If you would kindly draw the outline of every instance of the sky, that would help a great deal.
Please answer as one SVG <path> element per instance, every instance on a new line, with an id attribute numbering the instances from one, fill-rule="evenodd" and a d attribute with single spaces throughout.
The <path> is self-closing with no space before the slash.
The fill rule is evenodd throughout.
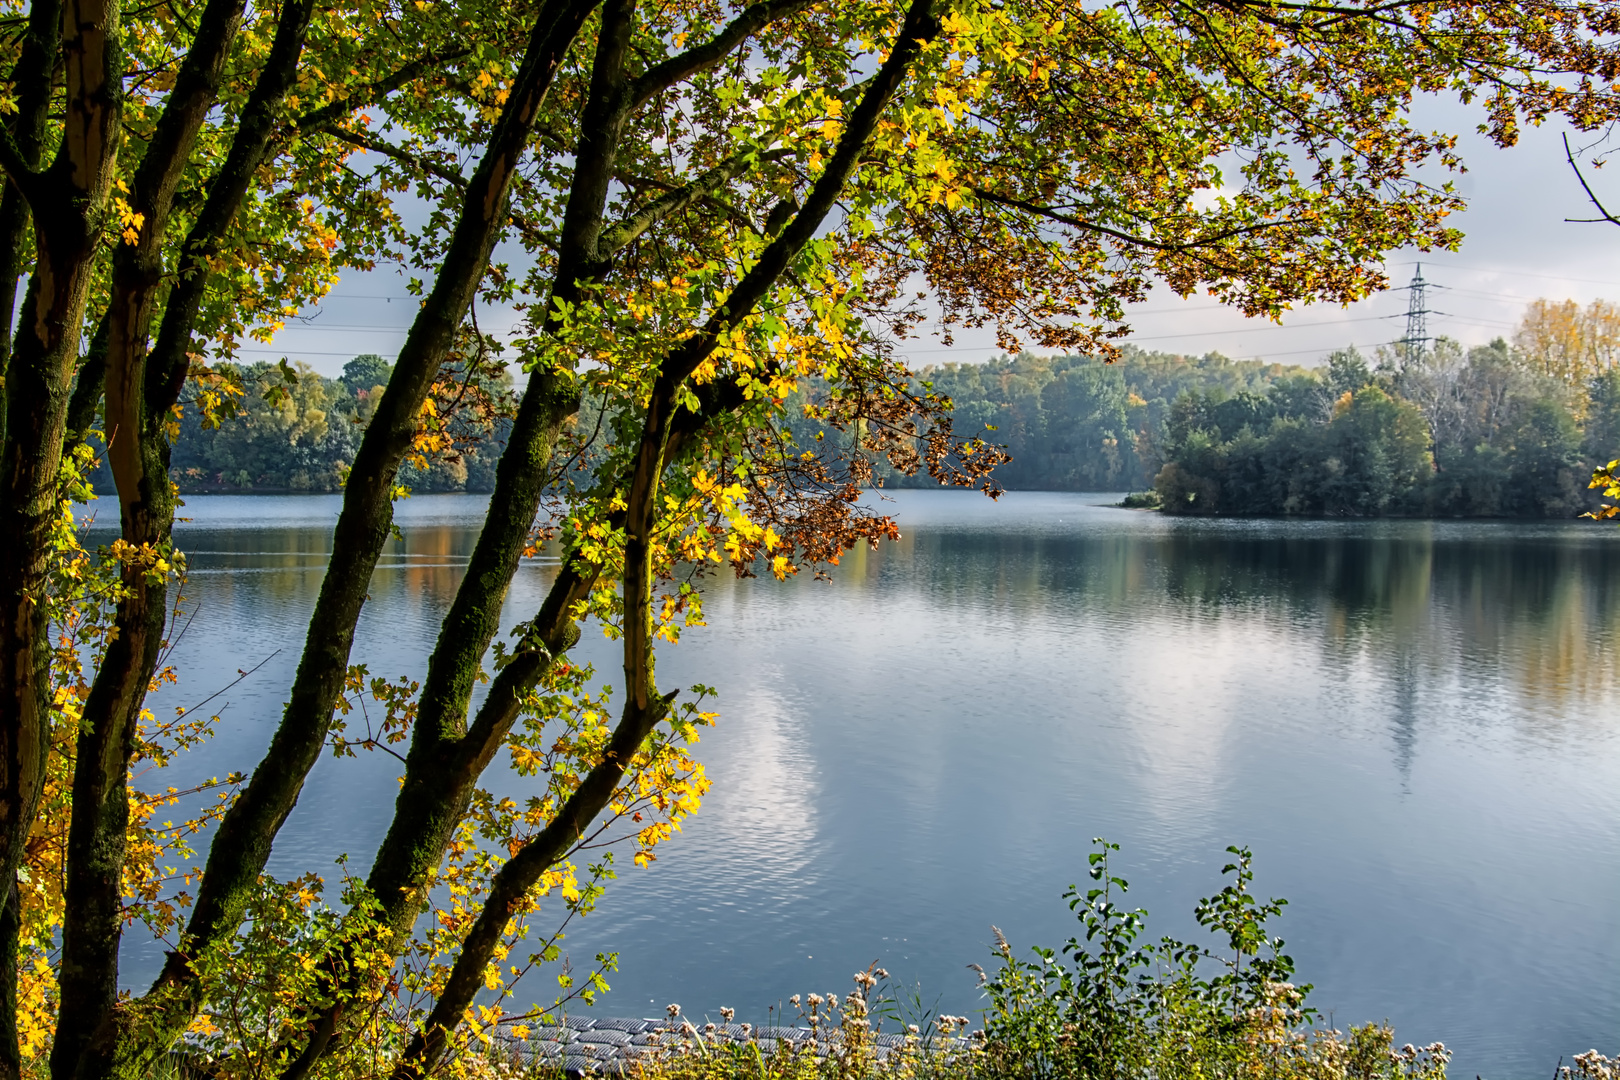
<path id="1" fill-rule="evenodd" d="M 1184 300 L 1162 290 L 1130 310 L 1131 342 L 1147 349 L 1198 355 L 1213 350 L 1238 359 L 1260 358 L 1291 364 L 1316 364 L 1333 350 L 1353 345 L 1368 353 L 1404 334 L 1409 283 L 1419 262 L 1428 283 L 1429 333 L 1452 337 L 1468 346 L 1511 335 L 1529 301 L 1541 297 L 1587 303 L 1599 297 L 1620 300 L 1620 226 L 1566 221 L 1595 215 L 1564 156 L 1561 124 L 1526 129 L 1517 147 L 1501 151 L 1473 132 L 1480 118 L 1476 110 L 1431 102 L 1419 109 L 1419 122 L 1464 134 L 1460 145 L 1469 171 L 1455 180 L 1470 207 L 1450 220 L 1467 235 L 1458 252 L 1395 252 L 1385 265 L 1393 288 L 1348 307 L 1320 305 L 1299 308 L 1285 316 L 1282 325 L 1244 317 L 1201 295 Z M 289 324 L 269 347 L 250 342 L 243 359 L 300 359 L 323 373 L 336 374 L 353 355 L 372 351 L 391 358 L 402 342 L 417 303 L 406 294 L 405 277 L 391 268 L 345 275 L 322 304 Z M 913 340 L 900 350 L 915 367 L 950 362 L 980 362 L 998 353 L 989 332 L 959 332 L 948 349 L 932 334 Z M 1620 168 L 1587 172 L 1588 181 L 1620 212 Z M 487 331 L 504 331 L 516 320 L 512 312 L 481 312 L 480 325 Z"/>

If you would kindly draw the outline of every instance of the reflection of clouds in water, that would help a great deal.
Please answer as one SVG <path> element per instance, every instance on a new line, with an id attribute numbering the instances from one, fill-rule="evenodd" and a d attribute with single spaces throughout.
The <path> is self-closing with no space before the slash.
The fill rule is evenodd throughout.
<path id="1" fill-rule="evenodd" d="M 719 725 L 731 731 L 716 730 L 703 741 L 716 743 L 716 753 L 705 755 L 703 743 L 697 748 L 714 786 L 687 830 L 688 842 L 677 841 L 684 861 L 703 878 L 728 887 L 761 891 L 760 902 L 768 904 L 786 902 L 815 880 L 810 865 L 815 852 L 817 787 L 816 764 L 802 736 L 804 718 L 773 689 L 758 682 L 727 694 Z"/>
<path id="2" fill-rule="evenodd" d="M 1243 627 L 1213 619 L 1152 618 L 1133 628 L 1135 643 L 1152 642 L 1148 648 L 1122 647 L 1114 653 L 1110 682 L 1116 686 L 1122 710 L 1130 720 L 1125 729 L 1132 744 L 1128 753 L 1138 766 L 1142 806 L 1162 818 L 1180 818 L 1192 806 L 1207 806 L 1231 773 L 1225 762 L 1235 737 L 1243 733 L 1235 725 L 1257 684 L 1272 680 L 1281 643 L 1254 641 L 1253 626 Z"/>
<path id="3" fill-rule="evenodd" d="M 827 850 L 818 842 L 820 785 L 812 750 L 805 737 L 806 717 L 770 685 L 775 671 L 757 666 L 750 675 L 726 688 L 721 719 L 695 749 L 714 785 L 700 808 L 679 833 L 659 848 L 657 861 L 647 868 L 631 868 L 627 857 L 619 859 L 619 877 L 590 918 L 571 928 L 565 950 L 577 959 L 605 950 L 621 954 L 620 979 L 638 987 L 670 981 L 671 951 L 682 957 L 676 967 L 686 974 L 662 991 L 687 996 L 696 993 L 687 966 L 714 966 L 727 971 L 728 992 L 752 992 L 762 1001 L 780 989 L 770 972 L 774 964 L 800 951 L 796 926 L 826 893 Z"/>

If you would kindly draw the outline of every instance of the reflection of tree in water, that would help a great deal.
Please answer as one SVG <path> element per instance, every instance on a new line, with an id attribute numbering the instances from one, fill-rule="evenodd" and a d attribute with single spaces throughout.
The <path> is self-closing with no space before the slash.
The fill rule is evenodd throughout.
<path id="1" fill-rule="evenodd" d="M 331 532 L 326 528 L 275 526 L 254 528 L 182 530 L 175 546 L 188 553 L 193 572 L 210 575 L 209 594 L 215 603 L 225 603 L 239 588 L 259 602 L 295 608 L 308 607 L 320 586 L 331 551 Z M 466 524 L 407 523 L 403 537 L 386 546 L 371 587 L 397 592 L 405 599 L 412 617 L 434 615 L 448 608 L 464 570 L 477 532 Z"/>
<path id="2" fill-rule="evenodd" d="M 1516 688 L 1539 708 L 1548 723 L 1557 723 L 1559 703 L 1606 695 L 1615 684 L 1617 673 L 1612 645 L 1616 621 L 1620 616 L 1620 578 L 1611 572 L 1605 545 L 1589 535 L 1584 543 L 1577 540 L 1520 545 L 1457 544 L 1445 552 L 1448 567 L 1434 601 L 1459 627 L 1463 662 L 1470 673 L 1491 664 L 1514 671 Z"/>
<path id="3" fill-rule="evenodd" d="M 1394 744 L 1396 766 L 1401 778 L 1403 790 L 1409 790 L 1411 766 L 1416 753 L 1418 719 L 1419 679 L 1414 653 L 1410 648 L 1397 648 L 1390 666 L 1390 678 L 1393 685 L 1394 711 L 1391 728 L 1391 737 Z"/>
<path id="4" fill-rule="evenodd" d="M 440 525 L 414 526 L 404 534 L 403 543 L 396 541 L 393 552 L 394 558 L 385 560 L 381 566 L 399 575 L 405 594 L 437 608 L 448 608 L 472 550 L 476 535 L 464 527 Z"/>
<path id="5" fill-rule="evenodd" d="M 1328 661 L 1341 671 L 1357 660 L 1371 659 L 1394 680 L 1410 678 L 1414 684 L 1486 673 L 1504 675 L 1520 695 L 1543 706 L 1610 694 L 1618 675 L 1610 643 L 1620 616 L 1620 576 L 1611 571 L 1605 539 L 1583 530 L 1518 532 L 1507 527 L 1472 530 L 1476 536 L 1436 539 L 1431 532 L 1385 537 L 1242 537 L 1180 536 L 1164 546 L 1167 594 L 1180 603 L 1285 611 L 1321 619 Z M 1555 721 L 1557 709 L 1537 708 L 1536 714 Z"/>
<path id="6" fill-rule="evenodd" d="M 1426 540 L 1329 536 L 1213 536 L 1206 534 L 1178 534 L 1160 545 L 1166 568 L 1165 583 L 1169 596 L 1183 603 L 1245 607 L 1327 617 L 1331 639 L 1353 644 L 1368 632 L 1410 621 L 1426 605 L 1430 584 L 1432 545 Z"/>
<path id="7" fill-rule="evenodd" d="M 1611 697 L 1620 681 L 1613 643 L 1620 618 L 1620 577 L 1608 556 L 1612 538 L 1581 527 L 1454 526 L 1422 522 L 1369 525 L 1370 536 L 1315 522 L 1291 526 L 1234 522 L 1157 533 L 988 533 L 968 530 L 914 534 L 910 546 L 934 598 L 969 606 L 992 604 L 1069 622 L 1078 612 L 1129 621 L 1153 614 L 1204 619 L 1257 619 L 1275 624 L 1290 637 L 1318 637 L 1326 673 L 1347 685 L 1376 679 L 1392 705 L 1397 760 L 1404 772 L 1412 762 L 1424 700 L 1438 700 L 1423 688 L 1451 684 L 1471 706 L 1463 722 L 1513 715 L 1533 721 L 1532 738 L 1558 737 L 1577 712 L 1559 706 Z M 1529 706 L 1500 712 L 1489 700 L 1502 687 Z"/>

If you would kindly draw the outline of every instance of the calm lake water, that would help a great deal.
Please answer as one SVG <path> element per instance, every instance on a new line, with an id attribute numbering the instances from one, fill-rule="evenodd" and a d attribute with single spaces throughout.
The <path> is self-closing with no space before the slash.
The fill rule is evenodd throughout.
<path id="1" fill-rule="evenodd" d="M 947 1012 L 981 1008 L 969 962 L 989 963 L 992 922 L 1019 947 L 1062 944 L 1075 925 L 1061 897 L 1099 834 L 1124 845 L 1118 863 L 1153 932 L 1194 936 L 1193 904 L 1216 890 L 1228 843 L 1254 848 L 1258 891 L 1292 901 L 1278 925 L 1319 1007 L 1339 1025 L 1389 1018 L 1400 1042 L 1446 1041 L 1456 1077 L 1548 1077 L 1558 1059 L 1591 1047 L 1620 1052 L 1620 531 L 1592 524 L 1179 521 L 1101 506 L 1108 496 L 1011 493 L 998 504 L 964 493 L 897 493 L 902 542 L 849 556 L 830 582 L 717 581 L 708 588 L 709 624 L 661 653 L 660 685 L 702 682 L 718 688 L 722 720 L 698 748 L 716 785 L 700 813 L 647 870 L 624 865 L 596 914 L 573 927 L 564 946 L 582 967 L 602 949 L 622 956 L 600 1013 L 650 1016 L 674 1000 L 696 1017 L 730 1004 L 749 1020 L 795 992 L 848 990 L 850 974 L 876 960 Z M 324 567 L 336 498 L 190 498 L 178 539 L 190 555 L 196 618 L 175 651 L 182 684 L 164 703 L 191 704 L 239 670 L 270 659 L 228 694 L 220 735 L 181 766 L 185 778 L 252 768 L 279 714 Z M 483 514 L 477 497 L 417 497 L 399 507 L 404 536 L 378 568 L 355 652 L 376 673 L 418 673 Z M 331 872 L 335 852 L 362 870 L 392 811 L 398 766 L 384 755 L 320 763 L 277 845 L 273 873 Z M 553 570 L 541 559 L 518 574 L 509 621 L 532 615 Z M 131 941 L 124 982 L 142 986 L 159 961 L 154 946 Z M 578 653 L 613 672 L 613 647 L 590 633 Z"/>

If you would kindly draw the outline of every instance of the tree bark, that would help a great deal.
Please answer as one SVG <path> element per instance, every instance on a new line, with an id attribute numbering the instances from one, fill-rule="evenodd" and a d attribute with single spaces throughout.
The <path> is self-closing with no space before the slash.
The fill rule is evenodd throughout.
<path id="1" fill-rule="evenodd" d="M 465 733 L 467 710 L 481 661 L 499 627 L 501 607 L 543 496 L 550 453 L 563 422 L 578 410 L 566 373 L 534 372 L 500 461 L 488 516 L 429 661 L 395 815 L 368 877 L 368 888 L 382 906 L 382 922 L 395 936 L 408 932 L 425 898 L 424 889 L 468 803 L 480 769 L 471 773 L 459 742 Z M 623 71 L 633 25 L 634 0 L 609 0 L 603 9 L 589 97 L 581 118 L 581 137 L 561 233 L 560 260 L 547 310 L 578 299 L 582 282 L 599 278 L 602 269 L 596 243 L 625 113 L 620 103 L 626 84 Z M 542 635 L 549 643 L 556 631 Z"/>
<path id="2" fill-rule="evenodd" d="M 104 313 L 90 339 L 85 358 L 79 367 L 68 408 L 63 450 L 65 457 L 88 438 L 95 423 L 104 388 L 110 321 L 108 315 Z"/>
<path id="3" fill-rule="evenodd" d="M 18 114 L 8 128 L 15 141 L 22 163 L 35 170 L 39 167 L 62 33 L 62 0 L 42 0 L 31 5 L 22 49 L 10 77 L 18 95 Z M 29 223 L 29 207 L 20 185 L 8 180 L 0 197 L 0 377 L 9 369 L 18 283 L 24 264 L 23 242 Z M 4 388 L 0 384 L 0 402 L 4 401 Z"/>
<path id="4" fill-rule="evenodd" d="M 33 170 L 39 166 L 54 79 L 53 74 L 61 43 L 62 7 L 60 0 L 41 0 L 31 5 L 22 49 L 10 75 L 18 96 L 18 113 L 9 128 L 22 164 Z M 20 185 L 7 177 L 0 198 L 0 441 L 6 428 L 6 377 L 10 363 L 18 281 L 26 258 L 23 246 L 29 223 L 29 208 Z M 0 1080 L 20 1075 L 20 1059 L 14 1009 L 18 971 L 15 961 L 21 917 L 14 878 L 0 900 L 0 1006 L 5 1012 L 5 1022 L 0 1028 Z M 14 775 L 8 767 L 0 783 L 2 789 Z"/>
<path id="5" fill-rule="evenodd" d="M 30 206 L 36 242 L 35 264 L 6 376 L 6 431 L 0 450 L 0 861 L 0 881 L 14 882 L 38 803 L 51 733 L 48 625 L 45 583 L 58 500 L 56 486 L 71 383 L 98 241 L 120 135 L 122 54 L 119 47 L 118 6 L 105 0 L 72 0 L 53 10 L 60 18 L 67 101 L 61 143 L 51 167 L 42 174 L 33 165 L 38 149 L 32 129 L 0 137 L 0 164 Z M 31 19 L 30 38 L 40 38 L 40 57 L 49 56 L 30 92 L 50 97 L 47 85 L 56 52 L 48 48 L 50 33 Z M 41 22 L 53 9 L 41 8 Z"/>
<path id="6" fill-rule="evenodd" d="M 57 1080 L 105 1072 L 104 1063 L 80 1060 L 115 1003 L 122 922 L 122 882 L 129 814 L 128 771 L 134 748 L 137 722 L 157 661 L 167 615 L 167 576 L 138 561 L 124 565 L 112 637 L 86 700 L 76 752 L 68 843 L 60 983 L 61 1002 L 50 1064 Z M 120 242 L 114 254 L 110 307 L 81 378 L 95 379 L 96 359 L 104 365 L 108 454 L 119 497 L 122 539 L 148 554 L 167 554 L 175 507 L 164 427 L 180 387 L 162 373 L 149 380 L 147 366 L 149 334 L 163 270 L 163 244 L 177 187 L 186 170 L 198 134 L 216 98 L 226 61 L 241 23 L 244 0 L 209 0 L 134 180 L 131 205 L 144 219 L 136 243 Z M 73 396 L 82 407 L 86 393 Z"/>

